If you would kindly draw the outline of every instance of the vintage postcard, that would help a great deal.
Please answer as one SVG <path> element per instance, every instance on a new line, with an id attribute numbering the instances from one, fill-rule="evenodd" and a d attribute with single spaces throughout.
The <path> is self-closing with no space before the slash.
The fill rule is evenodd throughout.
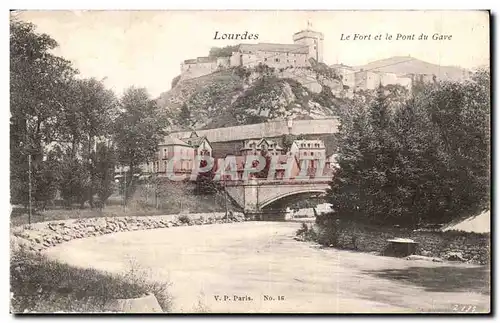
<path id="1" fill-rule="evenodd" d="M 332 314 L 429 313 L 489 314 L 491 310 L 490 145 L 490 12 L 481 11 L 18 11 L 10 13 L 10 307 L 13 314 L 50 313 L 328 313 Z"/>

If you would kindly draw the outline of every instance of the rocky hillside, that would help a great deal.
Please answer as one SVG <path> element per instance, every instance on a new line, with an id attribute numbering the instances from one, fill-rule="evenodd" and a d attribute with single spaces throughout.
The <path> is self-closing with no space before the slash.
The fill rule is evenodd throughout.
<path id="1" fill-rule="evenodd" d="M 324 65 L 317 64 L 312 68 L 291 68 L 275 69 L 262 65 L 252 68 L 236 68 L 223 70 L 197 78 L 178 82 L 174 80 L 172 89 L 159 97 L 158 103 L 169 117 L 174 130 L 189 129 L 203 129 L 257 123 L 273 120 L 285 119 L 290 116 L 296 119 L 313 118 L 322 118 L 335 115 L 337 97 L 343 96 L 343 85 L 333 71 Z"/>

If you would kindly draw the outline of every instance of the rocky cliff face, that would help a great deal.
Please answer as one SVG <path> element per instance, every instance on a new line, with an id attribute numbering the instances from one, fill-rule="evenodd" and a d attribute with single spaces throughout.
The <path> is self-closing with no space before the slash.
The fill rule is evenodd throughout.
<path id="1" fill-rule="evenodd" d="M 312 119 L 336 116 L 336 100 L 343 95 L 343 85 L 333 72 L 320 68 L 287 68 L 278 70 L 262 65 L 252 68 L 235 68 L 222 70 L 198 78 L 172 83 L 176 85 L 169 91 L 161 95 L 158 101 L 159 106 L 164 109 L 173 125 L 172 130 L 212 128 L 257 123 L 275 120 L 281 120 L 291 117 L 298 119 Z"/>

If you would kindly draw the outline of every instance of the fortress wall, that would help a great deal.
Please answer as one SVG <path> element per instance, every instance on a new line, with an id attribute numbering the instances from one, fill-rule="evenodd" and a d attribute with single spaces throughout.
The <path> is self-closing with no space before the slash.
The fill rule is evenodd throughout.
<path id="1" fill-rule="evenodd" d="M 243 66 L 252 67 L 256 66 L 260 63 L 276 68 L 283 68 L 293 66 L 297 67 L 300 66 L 308 66 L 308 55 L 306 54 L 295 53 L 277 52 L 258 51 L 251 54 L 243 54 L 242 57 Z"/>
<path id="2" fill-rule="evenodd" d="M 240 59 L 240 53 L 238 52 L 233 52 L 232 55 L 229 60 L 231 68 L 232 67 L 239 66 L 241 62 Z"/>
<path id="3" fill-rule="evenodd" d="M 206 136 L 210 142 L 225 142 L 238 140 L 255 139 L 266 137 L 278 137 L 287 134 L 292 134 L 296 135 L 303 134 L 315 135 L 328 134 L 334 134 L 338 132 L 339 121 L 336 117 L 331 119 L 311 120 L 294 120 L 290 132 L 286 120 L 280 121 L 275 121 L 257 124 L 202 130 L 196 131 L 199 136 Z M 185 132 L 177 132 L 169 135 L 176 138 L 185 138 L 190 136 L 191 131 Z"/>
<path id="4" fill-rule="evenodd" d="M 216 66 L 218 67 L 220 66 L 226 68 L 230 67 L 230 57 L 218 57 L 216 61 Z"/>
<path id="5" fill-rule="evenodd" d="M 213 62 L 202 63 L 190 64 L 185 64 L 182 69 L 181 79 L 179 80 L 185 80 L 210 74 L 216 71 L 218 66 L 217 61 L 213 61 Z"/>

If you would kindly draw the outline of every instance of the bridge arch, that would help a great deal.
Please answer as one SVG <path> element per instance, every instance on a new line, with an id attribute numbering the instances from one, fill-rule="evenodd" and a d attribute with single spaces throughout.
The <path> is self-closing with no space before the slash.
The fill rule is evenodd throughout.
<path id="1" fill-rule="evenodd" d="M 326 193 L 326 189 L 322 189 L 318 188 L 316 189 L 308 189 L 300 190 L 289 192 L 275 196 L 261 203 L 259 203 L 259 207 L 260 209 L 264 208 L 277 201 L 290 196 L 303 194 L 312 193 Z"/>

